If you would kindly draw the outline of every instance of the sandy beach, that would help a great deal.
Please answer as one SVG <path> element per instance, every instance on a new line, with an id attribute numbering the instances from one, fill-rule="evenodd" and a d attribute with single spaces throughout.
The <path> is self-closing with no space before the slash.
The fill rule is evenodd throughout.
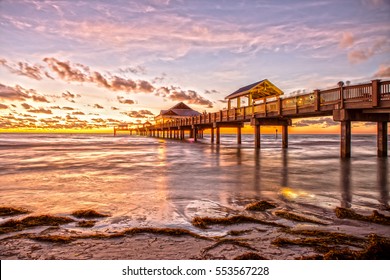
<path id="1" fill-rule="evenodd" d="M 129 228 L 115 232 L 100 232 L 92 229 L 84 230 L 79 227 L 80 221 L 76 223 L 76 219 L 68 218 L 64 219 L 64 224 L 60 225 L 62 220 L 52 216 L 35 216 L 30 214 L 21 219 L 15 217 L 0 225 L 0 259 L 7 259 L 85 259 L 101 259 L 105 260 L 126 259 L 168 259 L 172 260 L 201 259 L 390 259 L 390 236 L 389 231 L 390 217 L 376 211 L 370 215 L 363 215 L 347 208 L 337 208 L 333 220 L 276 209 L 247 210 L 239 215 L 220 218 L 200 217 L 192 221 L 198 232 L 177 228 L 153 228 L 147 227 Z M 215 231 L 227 233 L 219 236 L 211 236 L 206 233 L 212 228 Z M 81 221 L 97 221 L 89 217 L 80 217 Z"/>

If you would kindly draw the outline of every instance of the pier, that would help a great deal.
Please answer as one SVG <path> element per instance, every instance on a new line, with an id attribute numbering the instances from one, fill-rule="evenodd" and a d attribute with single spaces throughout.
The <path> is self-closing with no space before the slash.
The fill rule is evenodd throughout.
<path id="1" fill-rule="evenodd" d="M 288 148 L 288 128 L 292 123 L 292 119 L 327 116 L 332 116 L 334 121 L 340 122 L 340 157 L 345 158 L 351 157 L 351 123 L 355 121 L 362 122 L 377 122 L 377 157 L 388 157 L 388 123 L 390 119 L 390 81 L 373 80 L 369 83 L 353 85 L 345 85 L 341 82 L 334 88 L 322 90 L 314 90 L 313 92 L 292 97 L 284 97 L 274 85 L 267 80 L 264 80 L 242 88 L 225 98 L 228 100 L 228 109 L 216 112 L 204 113 L 194 117 L 183 117 L 152 125 L 144 125 L 135 129 L 126 128 L 130 133 L 134 130 L 141 135 L 184 140 L 186 133 L 196 142 L 198 138 L 203 136 L 204 130 L 210 130 L 211 143 L 220 144 L 221 137 L 220 128 L 237 128 L 237 143 L 241 145 L 241 130 L 245 123 L 249 123 L 254 126 L 255 142 L 255 148 L 261 148 L 260 126 L 282 126 L 282 148 Z M 114 134 L 121 129 L 118 127 L 114 129 Z M 237 106 L 231 108 L 235 101 Z M 242 106 L 243 101 L 246 105 Z"/>

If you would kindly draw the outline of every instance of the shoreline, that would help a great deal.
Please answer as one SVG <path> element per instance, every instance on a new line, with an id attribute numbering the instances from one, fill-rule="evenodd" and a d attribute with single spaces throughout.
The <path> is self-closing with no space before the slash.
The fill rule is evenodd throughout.
<path id="1" fill-rule="evenodd" d="M 390 217 L 375 210 L 371 216 L 361 215 L 350 209 L 337 207 L 333 221 L 325 220 L 302 213 L 270 209 L 262 209 L 258 211 L 244 212 L 239 215 L 218 218 L 200 217 L 193 219 L 192 224 L 201 231 L 196 232 L 187 229 L 173 228 L 140 227 L 126 228 L 120 231 L 103 232 L 90 228 L 79 231 L 77 227 L 69 228 L 63 225 L 79 222 L 79 220 L 68 218 L 61 226 L 58 216 L 35 216 L 31 213 L 22 219 L 15 216 L 0 224 L 0 258 L 6 260 L 25 259 L 29 260 L 40 259 L 102 260 L 135 259 L 185 260 L 190 259 L 258 259 L 281 260 L 304 259 L 390 259 L 390 235 L 388 231 L 390 224 Z M 228 232 L 217 236 L 207 236 L 208 229 L 219 232 Z M 79 216 L 86 221 L 105 217 Z M 8 220 L 8 225 L 13 224 L 15 230 L 5 231 Z M 264 216 L 271 216 L 263 220 Z"/>

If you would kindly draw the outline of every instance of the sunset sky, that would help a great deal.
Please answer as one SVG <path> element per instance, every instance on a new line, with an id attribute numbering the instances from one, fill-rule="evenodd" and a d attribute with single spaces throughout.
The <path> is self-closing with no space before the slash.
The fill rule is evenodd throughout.
<path id="1" fill-rule="evenodd" d="M 212 1 L 158 0 L 140 1 L 118 0 L 102 1 L 50 0 L 0 0 L 0 132 L 45 131 L 111 131 L 112 126 L 121 122 L 143 122 L 181 101 L 200 111 L 212 112 L 225 108 L 224 97 L 243 86 L 266 78 L 287 94 L 335 86 L 339 80 L 355 83 L 367 82 L 375 78 L 390 79 L 390 0 L 258 1 Z M 340 127 L 330 116 L 316 119 L 295 120 L 292 132 L 337 133 Z M 354 132 L 374 132 L 376 127 L 371 124 L 357 123 Z"/>

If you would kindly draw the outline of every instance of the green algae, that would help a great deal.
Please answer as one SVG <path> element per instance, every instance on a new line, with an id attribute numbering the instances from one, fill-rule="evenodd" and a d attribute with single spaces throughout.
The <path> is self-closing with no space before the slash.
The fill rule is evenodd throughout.
<path id="1" fill-rule="evenodd" d="M 16 215 L 25 214 L 29 213 L 29 211 L 25 209 L 21 208 L 7 207 L 0 207 L 0 216 L 12 216 Z"/>
<path id="2" fill-rule="evenodd" d="M 390 225 L 390 217 L 384 215 L 375 210 L 373 212 L 370 216 L 367 216 L 356 213 L 354 210 L 346 208 L 340 207 L 336 207 L 335 212 L 337 218 L 344 219 L 350 219 L 363 221 L 375 223 L 385 225 Z"/>
<path id="3" fill-rule="evenodd" d="M 274 212 L 276 216 L 286 219 L 294 221 L 303 222 L 313 223 L 316 224 L 325 225 L 327 224 L 316 219 L 314 219 L 304 216 L 300 215 L 284 210 L 279 210 Z"/>
<path id="4" fill-rule="evenodd" d="M 80 221 L 75 225 L 79 227 L 89 228 L 94 226 L 96 222 L 95 220 L 81 220 L 83 221 Z"/>
<path id="5" fill-rule="evenodd" d="M 60 217 L 48 215 L 41 215 L 39 216 L 29 216 L 23 219 L 19 220 L 12 219 L 0 224 L 0 234 L 24 230 L 24 229 L 33 227 L 42 226 L 56 226 L 70 223 L 75 221 L 71 218 L 65 217 Z"/>
<path id="6" fill-rule="evenodd" d="M 287 227 L 274 222 L 270 222 L 251 217 L 242 215 L 237 215 L 235 216 L 221 218 L 201 217 L 194 217 L 192 221 L 192 225 L 196 227 L 203 228 L 203 229 L 207 228 L 208 225 L 220 224 L 225 225 L 229 225 L 245 223 L 252 223 L 268 225 L 278 227 Z"/>
<path id="7" fill-rule="evenodd" d="M 237 256 L 232 260 L 268 260 L 268 259 L 256 253 L 250 252 L 248 252 L 241 255 Z"/>
<path id="8" fill-rule="evenodd" d="M 90 209 L 83 209 L 85 210 L 80 210 L 74 211 L 71 215 L 77 218 L 84 218 L 89 219 L 98 218 L 109 217 L 109 215 L 98 213 L 97 211 Z"/>
<path id="9" fill-rule="evenodd" d="M 266 210 L 275 208 L 278 207 L 274 204 L 264 200 L 260 201 L 259 201 L 251 203 L 245 206 L 245 210 L 252 211 L 266 211 Z"/>

